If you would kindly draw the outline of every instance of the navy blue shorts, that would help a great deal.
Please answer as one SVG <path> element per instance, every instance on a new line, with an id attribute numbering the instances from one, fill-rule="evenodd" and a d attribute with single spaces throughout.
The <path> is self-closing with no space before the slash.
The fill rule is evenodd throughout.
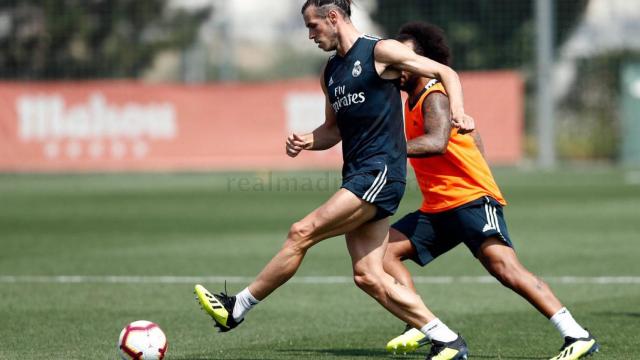
<path id="1" fill-rule="evenodd" d="M 442 254 L 452 249 L 462 242 L 467 246 L 475 257 L 481 245 L 488 238 L 495 237 L 501 239 L 507 245 L 514 248 L 510 239 L 501 204 L 491 197 L 484 197 L 453 209 L 439 213 L 426 213 L 419 211 L 408 214 L 390 226 L 405 235 L 411 242 L 417 254 L 417 258 L 411 259 L 420 265 L 424 266 Z"/>
<path id="2" fill-rule="evenodd" d="M 376 215 L 369 221 L 376 221 L 390 216 L 395 213 L 404 194 L 406 183 L 402 181 L 387 179 L 386 174 L 386 167 L 385 170 L 369 173 L 357 174 L 344 179 L 341 187 L 351 192 L 360 198 L 376 206 L 377 210 Z"/>

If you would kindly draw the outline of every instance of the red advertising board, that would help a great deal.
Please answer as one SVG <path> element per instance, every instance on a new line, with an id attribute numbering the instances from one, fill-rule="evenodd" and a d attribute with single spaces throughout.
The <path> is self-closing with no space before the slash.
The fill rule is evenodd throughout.
<path id="1" fill-rule="evenodd" d="M 339 168 L 341 163 L 340 146 L 321 152 L 305 152 L 295 159 L 285 156 L 284 140 L 290 132 L 307 132 L 321 124 L 324 118 L 324 98 L 316 78 L 282 82 L 258 84 L 221 84 L 197 86 L 179 85 L 155 85 L 126 81 L 88 82 L 0 83 L 0 171 L 13 172 L 204 170 L 247 170 L 264 169 Z M 483 136 L 489 162 L 512 165 L 521 158 L 523 87 L 520 77 L 514 72 L 462 74 L 466 110 L 474 117 Z"/>

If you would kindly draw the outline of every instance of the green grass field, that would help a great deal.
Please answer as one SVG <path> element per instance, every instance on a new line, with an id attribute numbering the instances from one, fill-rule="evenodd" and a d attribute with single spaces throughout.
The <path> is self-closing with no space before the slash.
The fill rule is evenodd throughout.
<path id="1" fill-rule="evenodd" d="M 224 288 L 220 278 L 230 278 L 229 291 L 237 292 L 247 285 L 244 277 L 253 277 L 279 248 L 291 222 L 306 214 L 330 196 L 339 177 L 332 173 L 255 173 L 207 174 L 82 175 L 0 175 L 0 359 L 115 359 L 117 337 L 124 324 L 141 318 L 159 323 L 169 338 L 168 359 L 390 359 L 383 349 L 386 341 L 404 326 L 348 281 L 331 283 L 295 281 L 284 286 L 250 313 L 244 325 L 230 333 L 218 334 L 194 301 L 190 277 L 216 276 L 204 285 L 217 291 Z M 597 336 L 603 347 L 597 359 L 639 359 L 637 334 L 640 330 L 640 185 L 625 182 L 625 171 L 612 169 L 583 169 L 549 173 L 498 169 L 495 174 L 510 204 L 506 210 L 507 222 L 521 260 L 530 270 L 551 281 L 552 288 L 577 319 Z M 469 344 L 472 359 L 545 359 L 553 355 L 562 343 L 554 327 L 525 302 L 495 282 L 464 282 L 461 278 L 487 275 L 463 245 L 424 269 L 410 265 L 415 275 L 428 278 L 452 275 L 451 283 L 420 283 L 419 291 L 432 310 L 451 327 L 464 334 Z M 310 252 L 295 278 L 338 276 L 342 279 L 350 277 L 350 264 L 342 237 L 325 241 Z M 416 208 L 421 200 L 412 181 L 398 215 Z M 621 283 L 594 283 L 594 277 L 630 277 Z M 555 281 L 561 276 L 576 276 L 583 280 L 572 283 Z M 122 276 L 141 276 L 144 283 L 133 283 Z M 72 282 L 54 276 L 86 276 Z M 423 359 L 423 350 L 402 359 Z M 111 282 L 104 276 L 121 276 Z"/>

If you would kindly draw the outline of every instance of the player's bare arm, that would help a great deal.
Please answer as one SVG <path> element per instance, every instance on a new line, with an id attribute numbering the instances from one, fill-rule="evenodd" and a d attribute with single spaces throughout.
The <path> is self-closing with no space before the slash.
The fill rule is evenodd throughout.
<path id="1" fill-rule="evenodd" d="M 407 71 L 425 77 L 440 79 L 445 87 L 450 99 L 450 104 L 451 118 L 453 125 L 459 128 L 463 132 L 469 132 L 475 128 L 473 118 L 464 113 L 462 88 L 459 77 L 456 72 L 449 67 L 417 54 L 403 44 L 395 40 L 381 40 L 375 48 L 376 71 L 384 78 L 395 78 L 399 77 L 401 71 Z"/>
<path id="2" fill-rule="evenodd" d="M 324 83 L 324 70 L 323 68 L 321 79 L 321 86 L 325 95 L 325 122 L 311 133 L 300 135 L 293 133 L 287 138 L 286 147 L 287 156 L 295 157 L 303 150 L 325 150 L 331 148 L 341 141 L 341 137 L 337 126 L 336 115 L 328 100 L 326 85 Z"/>
<path id="3" fill-rule="evenodd" d="M 452 126 L 450 119 L 449 101 L 447 96 L 439 92 L 435 92 L 427 96 L 422 105 L 422 112 L 424 120 L 424 135 L 412 139 L 407 142 L 407 153 L 409 157 L 426 157 L 444 154 L 446 151 Z"/>
<path id="4" fill-rule="evenodd" d="M 295 157 L 303 150 L 325 150 L 332 147 L 341 141 L 341 139 L 337 124 L 333 110 L 326 100 L 325 113 L 327 114 L 325 117 L 325 122 L 320 126 L 310 133 L 300 135 L 293 133 L 288 136 L 286 143 L 286 153 L 291 157 Z"/>

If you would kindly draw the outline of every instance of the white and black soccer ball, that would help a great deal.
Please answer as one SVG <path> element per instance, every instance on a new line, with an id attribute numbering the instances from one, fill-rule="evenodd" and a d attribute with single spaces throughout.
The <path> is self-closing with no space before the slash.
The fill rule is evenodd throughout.
<path id="1" fill-rule="evenodd" d="M 166 353 L 168 344 L 165 334 L 159 326 L 152 322 L 144 320 L 139 320 L 129 324 L 123 328 L 120 334 L 118 344 L 121 357 L 125 360 L 159 360 L 163 359 Z"/>

